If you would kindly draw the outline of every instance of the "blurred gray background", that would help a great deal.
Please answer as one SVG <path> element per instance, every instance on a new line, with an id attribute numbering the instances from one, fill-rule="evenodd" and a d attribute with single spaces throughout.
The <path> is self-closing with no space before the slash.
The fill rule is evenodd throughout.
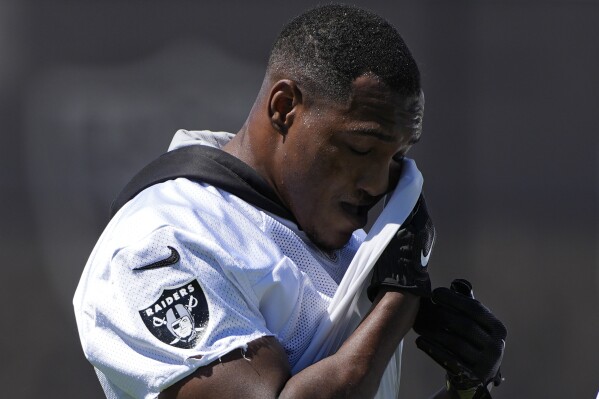
<path id="1" fill-rule="evenodd" d="M 2 326 L 0 376 L 3 398 L 102 398 L 100 387 L 80 348 L 71 302 L 80 273 L 95 242 L 107 222 L 110 202 L 135 171 L 165 150 L 177 128 L 238 131 L 260 86 L 270 46 L 284 22 L 317 2 L 143 1 L 68 1 L 0 0 L 0 229 Z M 423 139 L 412 152 L 424 174 L 427 196 L 439 233 L 431 274 L 435 285 L 446 285 L 456 276 L 472 280 L 477 295 L 507 324 L 509 334 L 503 366 L 506 383 L 496 390 L 496 398 L 594 398 L 599 388 L 599 316 L 598 207 L 599 1 L 534 0 L 480 1 L 410 0 L 393 2 L 365 1 L 355 2 L 381 14 L 397 26 L 420 64 L 427 101 Z M 402 398 L 423 398 L 443 383 L 443 371 L 416 349 L 412 333 L 406 338 Z"/>

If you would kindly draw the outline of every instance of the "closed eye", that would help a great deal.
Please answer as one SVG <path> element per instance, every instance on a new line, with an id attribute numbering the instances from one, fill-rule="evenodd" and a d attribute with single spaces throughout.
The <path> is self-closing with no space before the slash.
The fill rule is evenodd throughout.
<path id="1" fill-rule="evenodd" d="M 369 154 L 373 150 L 369 149 L 365 150 L 358 149 L 354 147 L 348 146 L 351 152 L 357 155 L 363 156 Z"/>

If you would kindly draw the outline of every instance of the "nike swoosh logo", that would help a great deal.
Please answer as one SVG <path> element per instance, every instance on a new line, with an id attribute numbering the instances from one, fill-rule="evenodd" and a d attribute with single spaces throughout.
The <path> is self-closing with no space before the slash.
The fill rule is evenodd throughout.
<path id="1" fill-rule="evenodd" d="M 170 255 L 166 258 L 162 260 L 143 266 L 132 269 L 136 271 L 153 269 L 165 267 L 175 264 L 180 261 L 180 256 L 177 250 L 171 246 L 167 246 L 171 251 Z"/>
<path id="2" fill-rule="evenodd" d="M 433 248 L 435 237 L 433 237 L 433 240 L 430 247 L 428 254 L 425 256 L 424 254 L 424 250 L 421 251 L 421 265 L 422 267 L 426 267 L 429 261 L 430 256 L 432 252 L 432 248 Z"/>

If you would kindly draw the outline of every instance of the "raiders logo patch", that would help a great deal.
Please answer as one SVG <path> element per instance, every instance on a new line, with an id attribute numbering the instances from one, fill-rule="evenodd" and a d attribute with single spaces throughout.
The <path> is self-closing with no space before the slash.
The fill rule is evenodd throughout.
<path id="1" fill-rule="evenodd" d="M 140 316 L 148 329 L 156 338 L 165 343 L 180 348 L 192 348 L 202 337 L 208 324 L 209 318 L 208 304 L 197 279 L 178 287 L 164 290 L 156 302 L 139 311 Z"/>

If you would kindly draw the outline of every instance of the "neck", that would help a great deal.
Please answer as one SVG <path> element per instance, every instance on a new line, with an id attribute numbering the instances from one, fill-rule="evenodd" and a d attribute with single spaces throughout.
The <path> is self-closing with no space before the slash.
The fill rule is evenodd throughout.
<path id="1" fill-rule="evenodd" d="M 223 148 L 224 151 L 234 156 L 248 165 L 256 171 L 261 177 L 265 179 L 276 193 L 276 186 L 273 181 L 273 175 L 268 171 L 272 170 L 270 165 L 273 146 L 277 145 L 274 139 L 277 135 L 269 124 L 260 123 L 250 114 L 247 120 L 234 137 Z"/>
<path id="2" fill-rule="evenodd" d="M 274 128 L 270 115 L 270 95 L 272 79 L 266 77 L 259 93 L 245 122 L 236 135 L 223 149 L 226 152 L 241 160 L 255 170 L 271 187 L 284 204 L 285 204 L 277 188 L 276 179 L 276 171 L 274 167 L 274 157 L 277 152 L 277 148 L 281 145 L 281 133 Z"/>

